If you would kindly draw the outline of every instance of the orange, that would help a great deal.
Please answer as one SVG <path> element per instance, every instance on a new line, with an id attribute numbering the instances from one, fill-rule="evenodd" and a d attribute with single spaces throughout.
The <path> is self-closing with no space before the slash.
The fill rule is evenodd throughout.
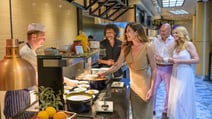
<path id="1" fill-rule="evenodd" d="M 50 106 L 48 106 L 45 110 L 48 114 L 51 119 L 56 112 L 56 109 L 54 107 Z"/>
<path id="2" fill-rule="evenodd" d="M 66 119 L 67 117 L 67 116 L 64 112 L 60 111 L 56 113 L 55 113 L 53 117 L 53 119 Z"/>
<path id="3" fill-rule="evenodd" d="M 45 111 L 39 111 L 37 115 L 37 117 L 41 118 L 42 119 L 49 119 L 49 116 L 47 112 Z"/>

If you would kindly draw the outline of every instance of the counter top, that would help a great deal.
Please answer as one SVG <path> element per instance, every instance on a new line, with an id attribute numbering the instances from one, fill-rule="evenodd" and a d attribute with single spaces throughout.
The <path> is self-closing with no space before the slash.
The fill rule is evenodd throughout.
<path id="1" fill-rule="evenodd" d="M 129 115 L 129 93 L 130 89 L 129 84 L 129 79 L 127 78 L 121 78 L 123 79 L 115 80 L 111 79 L 108 83 L 105 89 L 101 90 L 98 96 L 94 101 L 91 111 L 87 113 L 78 113 L 77 115 L 77 119 L 86 119 L 90 118 L 97 119 L 105 118 L 110 119 L 128 119 Z M 103 100 L 114 103 L 113 104 L 113 111 L 111 112 L 97 112 L 95 107 L 97 102 L 99 101 L 103 101 Z M 39 102 L 35 103 L 30 107 L 30 109 L 24 110 L 26 111 L 22 113 L 24 113 L 28 112 L 35 115 L 36 113 L 36 109 L 38 112 L 38 103 Z M 115 81 L 124 82 L 124 86 L 118 87 L 111 87 L 111 84 Z M 20 116 L 20 115 L 21 114 L 17 115 Z M 35 110 L 32 110 L 33 109 Z"/>
<path id="2" fill-rule="evenodd" d="M 87 113 L 80 114 L 79 112 L 77 115 L 78 119 L 85 119 L 89 118 L 98 119 L 105 119 L 103 118 L 112 119 L 128 119 L 129 115 L 129 93 L 130 89 L 129 84 L 129 79 L 125 78 L 121 78 L 123 79 L 119 80 L 120 82 L 124 82 L 124 86 L 122 87 L 111 87 L 112 83 L 114 82 L 112 78 L 110 82 L 109 82 L 106 88 L 102 90 L 101 91 L 94 103 L 92 107 L 92 108 L 91 112 Z M 104 101 L 102 100 L 106 100 L 106 103 L 108 100 L 109 104 L 111 101 L 113 104 L 113 110 L 112 112 L 108 111 L 104 112 L 96 112 L 96 107 L 95 103 L 96 103 L 99 101 Z M 115 81 L 117 81 L 116 79 Z"/>
<path id="3" fill-rule="evenodd" d="M 94 49 L 90 51 L 90 52 L 76 55 L 72 55 L 71 53 L 64 54 L 63 53 L 62 58 L 88 58 L 95 54 L 100 52 L 101 51 L 103 50 L 101 49 Z"/>
<path id="4" fill-rule="evenodd" d="M 108 101 L 112 101 L 113 103 L 113 112 L 109 113 L 104 113 L 106 112 L 101 113 L 97 113 L 95 119 L 103 118 L 112 119 L 128 119 L 129 115 L 129 94 L 130 90 L 129 83 L 129 79 L 125 78 L 123 78 L 119 81 L 124 82 L 124 87 L 111 87 L 112 82 L 107 85 L 107 88 L 101 93 L 105 93 L 107 97 L 106 98 L 105 100 Z M 102 100 L 101 98 L 100 100 Z"/>

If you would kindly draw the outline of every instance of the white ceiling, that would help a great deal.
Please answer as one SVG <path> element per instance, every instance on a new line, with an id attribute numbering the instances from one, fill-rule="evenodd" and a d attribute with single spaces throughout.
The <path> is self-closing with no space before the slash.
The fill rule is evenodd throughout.
<path id="1" fill-rule="evenodd" d="M 147 11 L 152 14 L 153 18 L 156 19 L 161 18 L 162 15 L 164 19 L 176 20 L 183 19 L 191 19 L 194 14 L 195 14 L 196 4 L 197 0 L 185 0 L 185 2 L 182 7 L 168 8 L 161 8 L 161 5 L 160 8 L 160 13 L 158 13 L 158 11 L 155 6 L 154 4 L 153 6 L 153 1 L 162 1 L 160 0 L 129 0 L 129 3 L 130 5 L 137 4 L 143 7 L 144 7 L 145 10 L 149 10 Z M 174 15 L 170 13 L 169 14 L 169 10 L 180 10 L 178 9 L 183 9 L 187 11 L 188 12 L 190 13 L 187 15 Z M 161 4 L 160 2 L 159 5 Z"/>
<path id="2" fill-rule="evenodd" d="M 195 16 L 196 4 L 196 0 L 185 0 L 185 1 L 182 7 L 168 8 L 162 8 L 161 13 L 161 15 L 165 18 L 167 18 L 171 19 L 170 18 L 174 20 L 181 19 L 191 19 L 194 14 Z M 187 15 L 174 15 L 169 12 L 169 10 L 179 10 L 182 9 L 190 13 Z"/>

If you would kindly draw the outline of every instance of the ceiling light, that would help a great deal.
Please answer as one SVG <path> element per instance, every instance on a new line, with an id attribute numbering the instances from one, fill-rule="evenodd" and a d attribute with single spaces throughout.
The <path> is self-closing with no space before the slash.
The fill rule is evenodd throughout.
<path id="1" fill-rule="evenodd" d="M 162 4 L 163 9 L 164 8 L 171 7 L 178 7 L 183 6 L 184 0 L 161 0 Z"/>
<path id="2" fill-rule="evenodd" d="M 188 12 L 182 9 L 178 10 L 170 10 L 169 12 L 175 15 L 181 15 L 190 14 Z"/>
<path id="3" fill-rule="evenodd" d="M 6 57 L 5 55 L 4 59 L 0 60 L 0 91 L 11 90 L 16 90 L 28 88 L 33 86 L 34 85 L 35 85 L 36 74 L 35 70 L 31 64 L 27 61 L 21 58 L 21 57 L 19 54 L 19 44 L 17 39 L 7 39 L 6 42 Z"/>

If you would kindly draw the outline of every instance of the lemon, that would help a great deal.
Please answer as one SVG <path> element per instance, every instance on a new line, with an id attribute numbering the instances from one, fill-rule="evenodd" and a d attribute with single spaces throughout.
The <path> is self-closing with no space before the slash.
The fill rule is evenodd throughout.
<path id="1" fill-rule="evenodd" d="M 37 117 L 41 118 L 42 119 L 49 119 L 49 116 L 47 112 L 45 111 L 39 111 L 37 115 Z"/>
<path id="2" fill-rule="evenodd" d="M 54 107 L 50 106 L 48 106 L 45 110 L 48 114 L 51 119 L 56 112 L 56 109 Z"/>
<path id="3" fill-rule="evenodd" d="M 53 119 L 66 119 L 67 117 L 67 116 L 64 112 L 60 111 L 56 113 L 55 113 L 53 117 Z"/>

